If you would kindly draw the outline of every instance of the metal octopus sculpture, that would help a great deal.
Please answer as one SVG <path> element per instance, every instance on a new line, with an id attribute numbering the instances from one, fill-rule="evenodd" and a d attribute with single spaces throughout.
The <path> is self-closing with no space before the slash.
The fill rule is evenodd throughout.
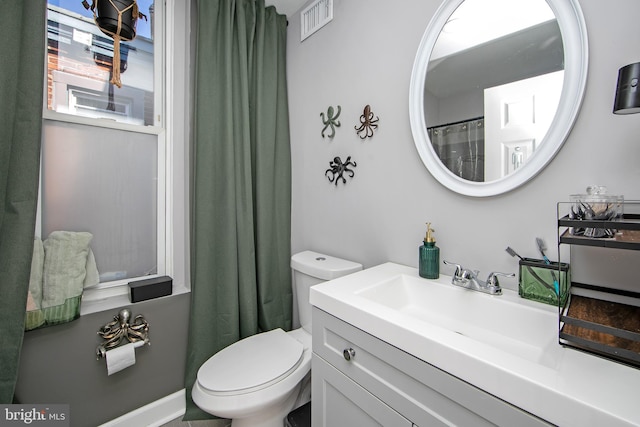
<path id="1" fill-rule="evenodd" d="M 131 311 L 128 309 L 121 309 L 118 315 L 114 316 L 114 320 L 101 327 L 97 334 L 106 341 L 99 345 L 96 351 L 98 358 L 103 357 L 107 350 L 117 347 L 125 338 L 131 343 L 139 341 L 149 342 L 148 335 L 149 327 L 148 323 L 142 315 L 138 315 L 134 318 L 132 323 L 128 323 L 131 317 Z"/>
<path id="2" fill-rule="evenodd" d="M 330 127 L 332 132 L 327 136 L 332 139 L 335 135 L 335 128 L 341 126 L 340 121 L 337 120 L 341 112 L 341 108 L 339 104 L 337 107 L 337 111 L 334 116 L 334 110 L 332 106 L 329 106 L 328 109 L 326 119 L 323 111 L 320 113 L 324 126 L 321 132 L 322 137 L 325 138 L 325 131 Z"/>
<path id="3" fill-rule="evenodd" d="M 372 137 L 374 133 L 378 126 L 377 121 L 378 123 L 379 119 L 376 115 L 374 119 L 374 114 L 371 110 L 370 105 L 365 105 L 363 114 L 360 117 L 360 126 L 356 126 L 354 127 L 361 139 L 364 139 L 368 137 Z"/>
<path id="4" fill-rule="evenodd" d="M 351 179 L 355 174 L 353 170 L 348 167 L 357 167 L 356 162 L 352 162 L 349 155 L 344 163 L 339 157 L 334 157 L 333 161 L 330 162 L 330 168 L 325 171 L 325 176 L 329 177 L 328 178 L 329 182 L 335 182 L 336 187 L 340 178 L 345 185 L 346 183 L 346 179 L 344 176 L 345 172 Z"/>

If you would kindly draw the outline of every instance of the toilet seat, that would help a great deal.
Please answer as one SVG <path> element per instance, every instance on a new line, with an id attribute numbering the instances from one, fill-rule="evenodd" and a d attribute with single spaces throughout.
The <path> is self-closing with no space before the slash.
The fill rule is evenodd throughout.
<path id="1" fill-rule="evenodd" d="M 282 380 L 298 367 L 302 359 L 304 347 L 302 343 L 279 328 L 271 331 L 257 334 L 237 342 L 215 354 L 202 365 L 197 374 L 197 381 L 207 392 L 213 395 L 236 395 L 250 393 L 267 387 Z"/>

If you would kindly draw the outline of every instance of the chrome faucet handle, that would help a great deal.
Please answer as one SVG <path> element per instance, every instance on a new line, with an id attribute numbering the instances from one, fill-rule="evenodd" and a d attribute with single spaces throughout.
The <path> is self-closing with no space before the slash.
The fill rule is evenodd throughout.
<path id="1" fill-rule="evenodd" d="M 494 286 L 499 287 L 499 283 L 498 276 L 507 277 L 515 277 L 515 274 L 513 273 L 491 272 L 488 277 L 486 283 L 487 286 Z"/>
<path id="2" fill-rule="evenodd" d="M 443 260 L 443 263 L 447 265 L 452 265 L 456 267 L 456 269 L 453 275 L 453 277 L 458 277 L 458 278 L 462 277 L 463 271 L 463 267 L 459 264 Z"/>

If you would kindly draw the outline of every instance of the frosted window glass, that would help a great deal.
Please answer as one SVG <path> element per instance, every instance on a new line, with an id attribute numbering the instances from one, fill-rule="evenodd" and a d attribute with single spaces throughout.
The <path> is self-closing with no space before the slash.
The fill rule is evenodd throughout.
<path id="1" fill-rule="evenodd" d="M 94 235 L 91 245 L 95 255 L 102 282 L 157 273 L 157 136 L 145 134 L 59 122 L 45 121 L 43 134 L 42 173 L 42 239 L 46 238 L 53 230 L 89 231 Z"/>

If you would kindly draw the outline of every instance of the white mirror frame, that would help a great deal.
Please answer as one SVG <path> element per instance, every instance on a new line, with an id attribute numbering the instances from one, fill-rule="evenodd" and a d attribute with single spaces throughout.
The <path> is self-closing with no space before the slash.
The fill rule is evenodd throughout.
<path id="1" fill-rule="evenodd" d="M 514 173 L 494 181 L 486 182 L 467 181 L 455 175 L 441 162 L 432 145 L 427 133 L 424 103 L 424 90 L 429 60 L 438 36 L 451 15 L 464 0 L 445 0 L 438 9 L 427 27 L 417 52 L 411 78 L 409 100 L 409 114 L 414 141 L 420 157 L 429 171 L 442 185 L 460 194 L 476 197 L 485 197 L 501 194 L 512 190 L 527 182 L 540 172 L 554 157 L 560 149 L 571 130 L 581 106 L 587 78 L 588 58 L 588 47 L 586 26 L 582 12 L 577 0 L 546 0 L 556 17 L 563 38 L 565 61 L 565 75 L 558 109 L 547 133 L 533 156 Z"/>

